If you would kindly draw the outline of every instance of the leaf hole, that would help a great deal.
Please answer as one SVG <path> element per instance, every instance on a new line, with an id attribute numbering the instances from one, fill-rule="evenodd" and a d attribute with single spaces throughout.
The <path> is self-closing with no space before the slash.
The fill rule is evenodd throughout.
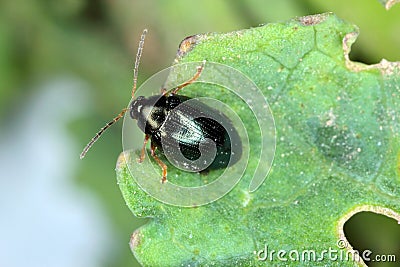
<path id="1" fill-rule="evenodd" d="M 372 252 L 368 257 L 370 261 L 364 261 L 367 266 L 382 266 L 389 267 L 400 266 L 400 224 L 394 219 L 384 215 L 371 212 L 358 212 L 348 219 L 343 226 L 344 233 L 347 240 L 353 248 L 353 249 L 358 251 L 360 255 L 365 251 L 368 250 Z M 393 263 L 393 257 L 390 256 L 391 263 L 389 260 L 389 255 L 394 255 L 395 260 Z M 383 259 L 387 259 L 387 261 L 383 263 Z"/>
<path id="2" fill-rule="evenodd" d="M 349 54 L 350 61 L 362 63 L 367 65 L 378 64 L 382 58 L 378 56 L 372 54 L 367 51 L 362 47 L 364 44 L 360 42 L 354 42 L 356 43 L 352 44 L 350 53 Z"/>

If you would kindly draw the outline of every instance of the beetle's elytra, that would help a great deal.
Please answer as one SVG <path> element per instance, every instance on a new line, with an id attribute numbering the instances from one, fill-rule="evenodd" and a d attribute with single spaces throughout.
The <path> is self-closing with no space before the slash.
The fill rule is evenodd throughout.
<path id="1" fill-rule="evenodd" d="M 194 164 L 189 164 L 188 168 L 194 171 L 206 171 L 214 169 L 224 168 L 237 162 L 241 156 L 241 145 L 240 138 L 235 128 L 229 119 L 221 112 L 206 105 L 199 101 L 176 93 L 186 86 L 194 82 L 200 77 L 205 65 L 205 60 L 202 65 L 197 67 L 197 71 L 192 78 L 180 85 L 168 91 L 162 88 L 160 95 L 146 97 L 140 96 L 133 100 L 128 108 L 123 109 L 113 120 L 108 123 L 94 136 L 81 153 L 80 157 L 83 158 L 87 152 L 105 130 L 121 118 L 128 110 L 132 119 L 137 120 L 138 127 L 145 133 L 144 141 L 139 161 L 144 161 L 146 144 L 151 140 L 151 154 L 154 159 L 162 169 L 162 177 L 161 182 L 167 182 L 167 166 L 156 154 L 157 149 L 161 152 L 167 153 L 174 158 L 174 155 L 183 155 L 188 161 L 195 161 L 201 157 L 201 149 L 207 151 L 209 145 L 215 147 L 215 156 L 211 159 L 206 159 L 201 162 L 208 167 L 202 168 Z M 141 37 L 136 57 L 134 72 L 134 79 L 132 91 L 133 98 L 136 89 L 138 68 L 145 38 L 147 31 L 145 28 Z"/>

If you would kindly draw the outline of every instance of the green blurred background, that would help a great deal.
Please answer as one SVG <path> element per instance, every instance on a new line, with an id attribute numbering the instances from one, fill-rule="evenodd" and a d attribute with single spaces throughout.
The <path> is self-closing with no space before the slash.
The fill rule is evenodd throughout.
<path id="1" fill-rule="evenodd" d="M 116 266 L 139 266 L 128 247 L 131 232 L 147 221 L 133 217 L 124 202 L 117 186 L 114 171 L 116 159 L 121 150 L 121 124 L 111 128 L 94 147 L 83 161 L 79 161 L 79 153 L 96 131 L 128 104 L 131 90 L 133 62 L 141 32 L 145 28 L 149 28 L 139 73 L 139 84 L 154 73 L 167 67 L 172 63 L 180 41 L 189 35 L 208 32 L 228 32 L 270 22 L 284 21 L 293 17 L 325 12 L 334 12 L 340 17 L 359 26 L 362 33 L 353 48 L 351 59 L 367 63 L 377 63 L 383 58 L 393 61 L 400 60 L 400 4 L 388 11 L 376 0 L 338 0 L 334 1 L 262 0 L 233 1 L 225 0 L 191 0 L 103 1 L 83 0 L 37 1 L 18 0 L 0 2 L 0 111 L 1 129 L 0 136 L 1 152 L 0 205 L 2 213 L 0 224 L 0 267 L 34 266 Z M 400 247 L 400 236 L 397 232 L 391 242 Z M 381 246 L 389 245 L 387 240 L 379 240 Z"/>

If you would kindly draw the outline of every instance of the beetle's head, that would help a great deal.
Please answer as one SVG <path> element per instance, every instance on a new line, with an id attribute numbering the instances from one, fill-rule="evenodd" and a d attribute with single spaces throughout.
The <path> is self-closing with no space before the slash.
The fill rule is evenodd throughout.
<path id="1" fill-rule="evenodd" d="M 132 101 L 130 109 L 130 115 L 132 119 L 138 120 L 139 117 L 141 113 L 142 115 L 142 110 L 145 104 L 146 98 L 142 96 L 140 96 L 135 99 L 135 100 Z"/>

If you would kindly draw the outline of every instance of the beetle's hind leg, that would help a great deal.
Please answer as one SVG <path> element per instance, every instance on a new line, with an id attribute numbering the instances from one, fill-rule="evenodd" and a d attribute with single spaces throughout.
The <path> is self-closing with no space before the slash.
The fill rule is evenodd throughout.
<path id="1" fill-rule="evenodd" d="M 162 171 L 162 176 L 161 183 L 165 183 L 167 180 L 167 165 L 157 156 L 155 152 L 156 152 L 157 147 L 152 143 L 151 144 L 151 154 L 154 159 L 158 164 L 161 167 Z"/>

